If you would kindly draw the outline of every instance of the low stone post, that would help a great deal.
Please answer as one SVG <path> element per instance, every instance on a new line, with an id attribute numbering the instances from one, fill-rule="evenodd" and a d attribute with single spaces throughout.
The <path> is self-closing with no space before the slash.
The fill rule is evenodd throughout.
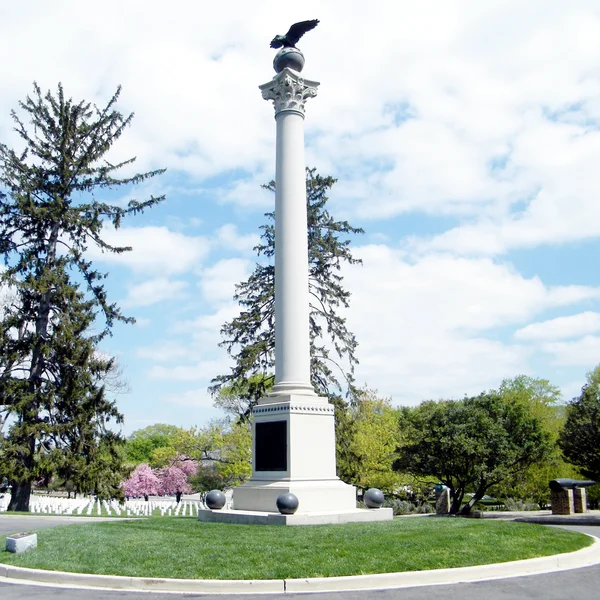
<path id="1" fill-rule="evenodd" d="M 575 513 L 584 513 L 588 512 L 587 503 L 587 497 L 585 488 L 576 488 L 573 490 L 574 510 Z"/>
<path id="2" fill-rule="evenodd" d="M 436 514 L 441 515 L 450 513 L 451 504 L 450 499 L 450 489 L 445 486 L 436 486 L 435 490 L 436 498 Z"/>
<path id="3" fill-rule="evenodd" d="M 552 514 L 557 515 L 571 515 L 574 511 L 574 495 L 572 489 L 562 489 L 558 490 L 551 490 L 550 499 L 551 497 Z"/>

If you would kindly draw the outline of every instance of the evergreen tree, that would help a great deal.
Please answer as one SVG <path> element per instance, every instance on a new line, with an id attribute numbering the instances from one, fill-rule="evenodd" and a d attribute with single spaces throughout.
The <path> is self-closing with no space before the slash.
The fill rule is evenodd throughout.
<path id="1" fill-rule="evenodd" d="M 30 129 L 14 110 L 12 116 L 25 150 L 19 153 L 0 143 L 0 248 L 5 264 L 0 283 L 14 292 L 15 300 L 5 305 L 0 325 L 0 408 L 12 421 L 0 450 L 13 495 L 8 510 L 28 511 L 32 482 L 56 474 L 72 481 L 82 490 L 109 493 L 116 483 L 106 479 L 108 473 L 119 474 L 121 437 L 106 429 L 107 420 L 122 420 L 113 402 L 107 399 L 102 381 L 111 370 L 112 361 L 100 358 L 96 349 L 116 321 L 131 322 L 107 298 L 102 275 L 85 256 L 90 243 L 107 252 L 124 252 L 131 248 L 111 246 L 102 239 L 102 228 L 108 221 L 118 228 L 123 217 L 138 213 L 164 199 L 158 196 L 142 202 L 131 200 L 126 208 L 97 200 L 94 194 L 103 190 L 136 184 L 162 172 L 158 170 L 119 178 L 118 170 L 134 162 L 134 158 L 112 165 L 105 156 L 130 123 L 134 115 L 123 116 L 116 108 L 120 87 L 103 108 L 65 98 L 60 83 L 56 95 L 45 93 L 34 83 L 34 94 L 19 105 L 32 125 Z"/>
<path id="2" fill-rule="evenodd" d="M 358 361 L 355 355 L 357 344 L 355 337 L 347 328 L 345 318 L 336 313 L 337 309 L 349 306 L 350 293 L 342 287 L 343 278 L 339 272 L 344 263 L 361 264 L 360 260 L 352 258 L 349 235 L 364 233 L 363 229 L 353 227 L 346 221 L 336 221 L 326 208 L 327 194 L 337 180 L 331 177 L 321 177 L 314 168 L 306 171 L 310 312 L 311 378 L 317 394 L 328 397 L 339 407 L 343 406 L 341 392 L 353 393 L 353 370 Z M 233 406 L 243 420 L 248 418 L 252 407 L 274 385 L 274 346 L 275 342 L 274 321 L 274 265 L 275 241 L 274 211 L 265 214 L 269 222 L 262 226 L 261 243 L 254 248 L 258 255 L 266 259 L 265 263 L 258 263 L 248 280 L 237 285 L 234 299 L 243 307 L 239 315 L 224 325 L 221 330 L 224 340 L 220 345 L 225 348 L 235 363 L 229 374 L 216 377 L 209 389 L 215 399 L 215 404 L 230 411 Z M 261 187 L 270 191 L 275 192 L 275 181 Z M 232 390 L 237 395 L 232 403 Z M 221 393 L 225 387 L 229 393 Z"/>

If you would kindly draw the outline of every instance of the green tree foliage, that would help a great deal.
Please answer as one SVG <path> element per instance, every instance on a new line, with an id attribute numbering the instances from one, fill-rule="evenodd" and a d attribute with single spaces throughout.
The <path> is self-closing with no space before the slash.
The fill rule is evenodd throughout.
<path id="1" fill-rule="evenodd" d="M 526 408 L 531 416 L 538 419 L 543 429 L 549 436 L 550 444 L 546 455 L 523 471 L 515 474 L 494 488 L 493 494 L 502 497 L 518 498 L 524 500 L 533 499 L 541 509 L 548 505 L 550 499 L 549 480 L 559 477 L 578 477 L 575 469 L 566 463 L 557 444 L 559 433 L 564 425 L 565 415 L 560 389 L 547 380 L 520 375 L 503 381 L 498 391 L 506 401 L 519 403 Z"/>
<path id="2" fill-rule="evenodd" d="M 346 221 L 336 221 L 326 208 L 328 192 L 336 182 L 335 178 L 318 176 L 315 169 L 306 169 L 308 234 L 310 311 L 311 377 L 316 391 L 322 396 L 335 397 L 340 404 L 342 389 L 352 390 L 354 366 L 358 363 L 355 354 L 357 342 L 338 309 L 349 305 L 350 293 L 343 288 L 340 271 L 343 264 L 359 264 L 350 251 L 350 236 L 363 233 L 363 229 L 353 227 Z M 273 384 L 274 352 L 274 247 L 275 241 L 274 212 L 266 213 L 268 223 L 262 226 L 261 242 L 255 249 L 259 257 L 266 259 L 263 263 L 258 263 L 249 279 L 237 285 L 235 299 L 243 307 L 238 317 L 224 324 L 221 330 L 224 339 L 221 344 L 233 359 L 235 364 L 230 373 L 214 378 L 210 389 L 218 404 L 223 397 L 218 394 L 223 387 L 232 387 L 240 392 L 239 414 L 243 419 L 248 417 L 253 406 Z M 272 181 L 263 188 L 274 192 L 276 182 Z"/>
<path id="3" fill-rule="evenodd" d="M 398 450 L 399 457 L 394 464 L 396 471 L 412 473 L 417 476 L 433 476 L 450 488 L 452 500 L 451 512 L 459 513 L 466 491 L 472 490 L 475 494 L 462 509 L 462 513 L 468 513 L 476 502 L 481 499 L 489 488 L 524 470 L 545 455 L 550 443 L 548 434 L 543 430 L 538 419 L 532 417 L 522 403 L 505 401 L 501 395 L 492 391 L 475 397 L 445 401 L 428 401 L 415 408 L 403 408 L 400 413 L 400 426 L 403 437 Z"/>
<path id="4" fill-rule="evenodd" d="M 214 405 L 222 410 L 235 419 L 247 414 L 249 410 L 249 398 L 258 398 L 269 393 L 274 383 L 275 378 L 272 373 L 259 373 L 251 375 L 246 379 L 235 381 L 227 385 L 222 385 L 214 390 L 213 397 Z"/>
<path id="5" fill-rule="evenodd" d="M 592 387 L 596 388 L 600 387 L 600 364 L 596 366 L 596 367 L 586 374 L 586 378 L 588 387 Z"/>
<path id="6" fill-rule="evenodd" d="M 0 143 L 0 250 L 6 267 L 1 276 L 0 284 L 14 293 L 15 301 L 5 305 L 0 322 L 0 412 L 11 417 L 11 424 L 2 443 L 2 456 L 13 491 L 9 510 L 28 510 L 32 482 L 58 471 L 71 478 L 78 478 L 84 486 L 101 484 L 85 480 L 79 458 L 100 468 L 89 472 L 105 473 L 118 464 L 121 439 L 106 428 L 108 420 L 122 420 L 113 402 L 107 400 L 101 378 L 110 372 L 110 361 L 101 361 L 95 352 L 116 321 L 131 322 L 108 300 L 103 281 L 106 275 L 95 270 L 85 254 L 90 244 L 106 252 L 123 252 L 131 248 L 110 246 L 102 238 L 102 227 L 109 222 L 117 228 L 125 216 L 136 214 L 163 199 L 152 197 L 143 203 L 132 199 L 126 208 L 97 200 L 94 194 L 113 188 L 140 183 L 162 171 L 155 171 L 119 178 L 118 170 L 133 163 L 134 158 L 114 165 L 107 160 L 107 152 L 130 124 L 134 115 L 124 116 L 115 108 L 120 88 L 103 108 L 66 98 L 60 84 L 55 95 L 49 92 L 44 95 L 35 83 L 34 94 L 18 105 L 30 123 L 29 127 L 14 110 L 12 116 L 25 150 L 17 152 Z M 83 437 L 85 449 L 75 447 Z"/>
<path id="7" fill-rule="evenodd" d="M 197 473 L 189 479 L 193 488 L 201 492 L 206 492 L 212 489 L 227 489 L 241 484 L 249 478 L 252 471 L 251 460 L 252 436 L 249 422 L 237 422 L 233 424 L 226 421 L 200 429 L 194 428 L 186 432 L 180 439 L 180 443 L 178 447 L 182 454 L 196 461 L 199 466 Z"/>
<path id="8" fill-rule="evenodd" d="M 172 425 L 159 423 L 147 427 L 143 429 L 134 431 L 127 439 L 126 446 L 126 457 L 128 461 L 135 465 L 146 463 L 154 468 L 165 467 L 178 453 L 177 448 L 180 436 L 184 433 L 184 429 Z"/>
<path id="9" fill-rule="evenodd" d="M 392 468 L 399 442 L 398 413 L 392 407 L 389 399 L 379 398 L 374 390 L 363 389 L 357 392 L 353 403 L 343 415 L 337 438 L 337 462 L 338 476 L 343 480 L 363 489 L 374 487 L 379 488 L 387 494 L 394 494 L 403 482 L 403 476 Z"/>
<path id="10" fill-rule="evenodd" d="M 600 481 L 600 387 L 592 382 L 583 387 L 580 396 L 572 400 L 567 407 L 567 415 L 564 427 L 559 438 L 559 444 L 566 460 L 572 464 L 577 466 L 584 476 L 597 481 Z"/>

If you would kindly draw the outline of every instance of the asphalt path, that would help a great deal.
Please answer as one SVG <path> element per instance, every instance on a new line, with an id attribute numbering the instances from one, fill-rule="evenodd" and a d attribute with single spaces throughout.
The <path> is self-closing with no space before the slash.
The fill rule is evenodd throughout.
<path id="1" fill-rule="evenodd" d="M 77 523 L 116 520 L 115 518 L 103 517 L 92 517 L 78 516 L 74 517 L 52 516 L 29 516 L 0 514 L 0 535 L 4 535 L 27 531 L 31 531 L 44 528 L 68 525 Z"/>
<path id="2" fill-rule="evenodd" d="M 480 582 L 433 586 L 427 586 L 390 590 L 302 594 L 235 595 L 223 594 L 210 597 L 225 600 L 306 599 L 312 597 L 321 600 L 446 600 L 451 597 L 467 600 L 514 600 L 561 600 L 575 598 L 595 598 L 600 588 L 600 565 L 554 573 Z M 192 594 L 144 593 L 80 589 L 70 589 L 8 583 L 0 583 L 0 599 L 5 600 L 40 600 L 48 598 L 58 598 L 65 600 L 172 600 L 176 597 L 191 598 L 208 598 L 207 594 Z M 35 517 L 0 516 L 0 530 L 2 534 L 54 526 L 68 522 L 81 522 L 81 518 Z M 564 528 L 600 536 L 600 526 L 564 526 Z"/>

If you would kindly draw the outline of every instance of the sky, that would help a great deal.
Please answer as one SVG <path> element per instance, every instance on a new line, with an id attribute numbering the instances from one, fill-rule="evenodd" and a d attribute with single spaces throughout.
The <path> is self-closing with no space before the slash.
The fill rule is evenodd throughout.
<path id="1" fill-rule="evenodd" d="M 258 86 L 273 78 L 271 39 L 297 21 L 318 18 L 321 23 L 297 44 L 307 58 L 303 76 L 321 83 L 317 97 L 307 101 L 305 127 L 307 165 L 338 180 L 330 195 L 330 213 L 366 231 L 352 240 L 353 253 L 364 264 L 344 269 L 344 286 L 352 293 L 346 319 L 358 339 L 356 380 L 401 405 L 414 405 L 426 399 L 458 398 L 498 387 L 502 379 L 522 374 L 543 378 L 560 387 L 565 401 L 577 396 L 588 371 L 600 362 L 600 201 L 600 5 L 597 0 L 459 1 L 313 1 L 295 2 L 107 0 L 101 2 L 0 0 L 0 54 L 5 57 L 0 80 L 0 142 L 17 146 L 9 113 L 39 84 L 44 92 L 62 82 L 66 96 L 105 105 L 120 84 L 119 110 L 136 113 L 132 125 L 111 149 L 111 161 L 136 156 L 135 171 L 168 168 L 166 173 L 133 190 L 114 192 L 105 198 L 118 203 L 166 193 L 163 204 L 104 233 L 108 242 L 133 246 L 133 251 L 119 256 L 92 252 L 97 268 L 108 273 L 107 292 L 137 324 L 116 326 L 101 350 L 116 356 L 131 390 L 116 399 L 125 417 L 124 434 L 160 422 L 186 427 L 203 426 L 220 415 L 206 389 L 213 377 L 228 372 L 231 362 L 219 345 L 221 324 L 235 316 L 234 287 L 252 272 L 263 213 L 274 209 L 274 196 L 259 186 L 275 177 L 275 126 L 272 103 L 263 101 Z"/>

